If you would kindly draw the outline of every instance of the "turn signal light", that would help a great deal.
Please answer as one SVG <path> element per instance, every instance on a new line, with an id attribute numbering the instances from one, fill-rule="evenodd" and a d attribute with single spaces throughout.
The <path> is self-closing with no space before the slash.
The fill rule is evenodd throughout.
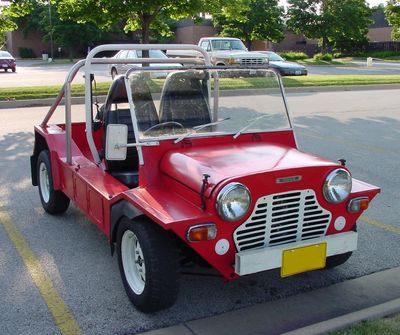
<path id="1" fill-rule="evenodd" d="M 211 240 L 215 239 L 217 233 L 217 229 L 215 224 L 201 224 L 203 225 L 199 225 L 193 226 L 188 229 L 187 236 L 187 240 L 191 242 L 197 242 Z"/>
<path id="2" fill-rule="evenodd" d="M 368 208 L 369 204 L 369 199 L 366 197 L 361 197 L 359 198 L 355 198 L 350 200 L 347 207 L 348 211 L 353 213 L 358 212 L 362 210 L 366 210 Z"/>

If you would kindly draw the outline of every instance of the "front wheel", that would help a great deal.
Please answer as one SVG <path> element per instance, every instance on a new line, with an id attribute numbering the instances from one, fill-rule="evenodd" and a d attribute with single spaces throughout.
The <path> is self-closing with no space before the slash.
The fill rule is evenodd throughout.
<path id="1" fill-rule="evenodd" d="M 45 211 L 50 214 L 61 214 L 65 212 L 68 208 L 70 200 L 63 192 L 58 190 L 54 190 L 53 185 L 53 180 L 52 176 L 51 169 L 50 155 L 48 150 L 44 150 L 39 153 L 37 164 L 37 177 L 39 189 L 39 193 L 42 205 Z"/>
<path id="2" fill-rule="evenodd" d="M 140 310 L 144 312 L 152 312 L 164 309 L 171 306 L 176 300 L 178 292 L 178 256 L 177 251 L 168 233 L 151 221 L 142 219 L 143 220 L 134 221 L 124 218 L 118 227 L 117 240 L 117 251 L 119 267 L 122 280 L 126 293 L 133 304 Z"/>

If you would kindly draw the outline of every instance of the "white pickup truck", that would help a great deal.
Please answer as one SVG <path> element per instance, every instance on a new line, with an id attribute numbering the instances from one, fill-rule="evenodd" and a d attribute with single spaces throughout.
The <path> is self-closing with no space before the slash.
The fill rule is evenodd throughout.
<path id="1" fill-rule="evenodd" d="M 268 63 L 268 55 L 257 52 L 252 52 L 248 50 L 240 39 L 227 37 L 206 37 L 200 39 L 198 45 L 209 53 L 212 64 L 224 66 L 225 65 L 260 65 Z M 195 51 L 167 50 L 167 57 L 201 57 L 201 54 Z"/>

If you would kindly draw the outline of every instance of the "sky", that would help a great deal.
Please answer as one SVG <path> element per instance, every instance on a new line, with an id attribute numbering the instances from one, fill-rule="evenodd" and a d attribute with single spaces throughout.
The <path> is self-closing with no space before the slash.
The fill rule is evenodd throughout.
<path id="1" fill-rule="evenodd" d="M 381 3 L 386 4 L 387 0 L 367 0 L 367 4 L 368 2 L 371 7 L 374 6 L 376 6 L 380 4 Z M 285 0 L 279 0 L 279 3 L 282 5 L 286 5 L 287 3 L 287 1 Z"/>

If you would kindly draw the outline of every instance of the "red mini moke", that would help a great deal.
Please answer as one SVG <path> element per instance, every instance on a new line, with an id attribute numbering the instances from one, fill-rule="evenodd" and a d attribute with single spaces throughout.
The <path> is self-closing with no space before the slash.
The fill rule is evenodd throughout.
<path id="1" fill-rule="evenodd" d="M 57 215 L 66 212 L 71 199 L 109 239 L 112 252 L 116 249 L 122 281 L 129 298 L 138 309 L 145 312 L 160 310 L 173 304 L 177 297 L 179 265 L 188 260 L 204 263 L 216 269 L 226 281 L 245 275 L 280 268 L 282 277 L 343 264 L 357 247 L 356 221 L 380 189 L 352 178 L 343 160 L 337 163 L 298 150 L 280 75 L 266 65 L 249 64 L 239 67 L 213 67 L 206 52 L 194 45 L 105 45 L 93 49 L 86 58 L 73 66 L 56 101 L 41 124 L 35 127 L 35 143 L 31 159 L 32 183 L 39 186 L 40 199 L 46 212 Z M 113 80 L 104 104 L 99 108 L 94 107 L 92 93 L 93 64 L 115 63 L 115 59 L 95 58 L 96 53 L 109 50 L 149 50 L 168 49 L 197 50 L 204 57 L 196 59 L 124 59 L 119 61 L 132 64 L 126 74 Z M 71 81 L 82 66 L 85 72 L 85 122 L 72 122 Z M 65 124 L 49 124 L 49 120 L 64 95 L 65 97 Z M 181 63 L 183 67 L 145 66 L 161 62 Z"/>

